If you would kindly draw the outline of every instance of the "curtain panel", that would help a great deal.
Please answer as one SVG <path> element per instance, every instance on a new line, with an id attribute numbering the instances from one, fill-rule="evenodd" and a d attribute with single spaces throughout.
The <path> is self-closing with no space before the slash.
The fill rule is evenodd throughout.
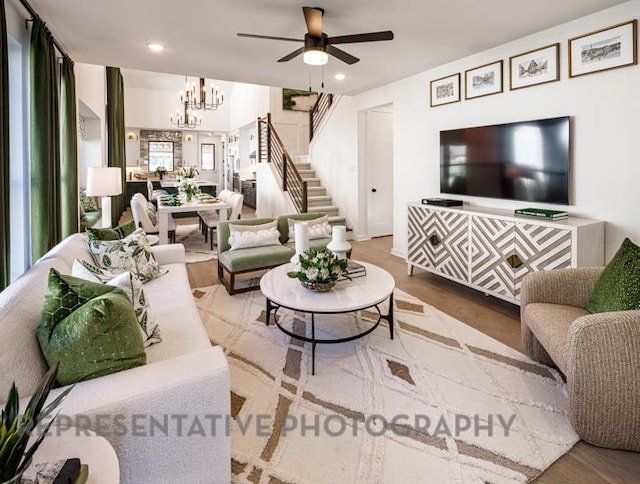
<path id="1" fill-rule="evenodd" d="M 5 8 L 4 1 L 0 5 L 0 28 L 1 32 L 0 47 L 0 165 L 0 234 L 0 288 L 0 292 L 9 284 L 10 280 L 10 158 L 9 135 L 9 94 L 8 71 L 8 47 Z"/>
<path id="2" fill-rule="evenodd" d="M 126 207 L 126 191 L 125 187 L 126 179 L 126 157 L 124 115 L 124 93 L 123 78 L 119 68 L 111 67 L 106 67 L 107 106 L 107 148 L 108 166 L 113 167 L 121 167 L 121 172 L 122 194 L 117 196 L 112 197 L 112 211 L 111 218 L 113 227 L 117 226 L 120 217 Z"/>
<path id="3" fill-rule="evenodd" d="M 31 99 L 30 108 L 31 157 L 30 197 L 31 201 L 31 250 L 32 260 L 35 261 L 61 240 L 60 165 L 60 135 L 56 52 L 51 34 L 40 18 L 34 16 L 31 37 L 30 74 Z"/>
<path id="4" fill-rule="evenodd" d="M 78 189 L 77 120 L 74 62 L 65 55 L 62 60 L 60 76 L 60 168 L 61 234 L 63 238 L 79 231 L 79 210 L 78 203 L 79 193 Z"/>

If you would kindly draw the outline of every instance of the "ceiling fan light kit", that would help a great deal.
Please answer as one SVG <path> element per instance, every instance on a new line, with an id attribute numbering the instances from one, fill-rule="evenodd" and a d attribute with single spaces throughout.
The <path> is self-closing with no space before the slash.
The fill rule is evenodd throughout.
<path id="1" fill-rule="evenodd" d="M 304 39 L 300 39 L 254 34 L 240 33 L 236 34 L 241 37 L 297 42 L 304 42 L 304 46 L 299 48 L 278 60 L 278 62 L 286 62 L 300 55 L 303 55 L 303 62 L 310 65 L 323 65 L 327 63 L 329 55 L 337 58 L 350 65 L 356 63 L 359 59 L 334 46 L 335 44 L 356 43 L 393 40 L 394 36 L 393 31 L 386 31 L 329 37 L 323 31 L 323 21 L 324 9 L 316 7 L 302 7 L 307 29 Z"/>

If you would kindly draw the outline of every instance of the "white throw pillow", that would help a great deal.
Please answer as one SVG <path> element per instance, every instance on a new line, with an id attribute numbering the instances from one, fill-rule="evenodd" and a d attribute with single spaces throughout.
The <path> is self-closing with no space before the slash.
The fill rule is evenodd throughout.
<path id="1" fill-rule="evenodd" d="M 229 224 L 230 234 L 228 241 L 230 245 L 230 250 L 275 245 L 280 245 L 279 238 L 280 234 L 277 228 L 277 221 L 274 221 L 258 225 L 245 225 Z"/>
<path id="2" fill-rule="evenodd" d="M 168 272 L 166 268 L 160 266 L 152 252 L 145 233 L 142 229 L 138 229 L 124 239 L 108 241 L 88 240 L 89 249 L 96 265 L 102 268 L 122 272 L 131 270 L 144 284 Z"/>
<path id="3" fill-rule="evenodd" d="M 328 216 L 324 215 L 315 219 L 307 220 L 299 220 L 288 218 L 289 236 L 289 241 L 295 241 L 295 223 L 305 222 L 308 226 L 309 240 L 331 237 L 332 231 L 328 221 Z"/>
<path id="4" fill-rule="evenodd" d="M 143 340 L 145 347 L 162 341 L 158 324 L 154 320 L 143 289 L 143 283 L 132 273 L 128 271 L 116 274 L 112 271 L 106 269 L 102 269 L 82 260 L 77 259 L 73 262 L 71 275 L 83 279 L 94 282 L 100 282 L 121 289 L 132 302 L 136 317 L 139 324 Z"/>

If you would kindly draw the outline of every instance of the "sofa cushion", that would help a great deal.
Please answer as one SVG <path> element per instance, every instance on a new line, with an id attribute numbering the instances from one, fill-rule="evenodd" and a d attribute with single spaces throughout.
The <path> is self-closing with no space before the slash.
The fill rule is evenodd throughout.
<path id="1" fill-rule="evenodd" d="M 578 318 L 587 314 L 587 310 L 583 308 L 555 304 L 541 303 L 531 303 L 526 305 L 523 315 L 523 320 L 557 365 L 560 370 L 566 373 L 569 349 L 569 329 L 572 323 Z"/>
<path id="2" fill-rule="evenodd" d="M 136 229 L 134 221 L 132 220 L 122 224 L 114 228 L 87 228 L 86 232 L 90 240 L 116 240 L 121 239 L 133 233 Z"/>
<path id="3" fill-rule="evenodd" d="M 72 267 L 71 275 L 89 281 L 98 282 L 121 289 L 132 302 L 145 347 L 162 341 L 159 328 L 154 319 L 143 288 L 143 283 L 129 271 L 119 274 L 115 274 L 105 269 L 99 268 L 88 262 L 76 259 Z"/>
<path id="4" fill-rule="evenodd" d="M 230 230 L 229 240 L 230 250 L 234 250 L 268 246 L 276 245 L 280 245 L 280 234 L 277 229 L 277 225 L 276 220 L 258 225 L 249 225 L 229 224 L 229 232 Z"/>
<path id="5" fill-rule="evenodd" d="M 146 357 L 133 307 L 127 296 L 118 288 L 62 274 L 51 268 L 40 323 L 37 330 L 38 339 L 44 355 L 50 366 L 59 361 L 60 366 L 57 378 L 58 383 L 65 385 L 139 366 L 146 362 Z"/>
<path id="6" fill-rule="evenodd" d="M 323 213 L 309 212 L 306 213 L 301 213 L 286 215 L 279 216 L 277 219 L 278 227 L 280 234 L 280 241 L 283 245 L 289 241 L 289 219 L 296 221 L 307 221 L 316 219 L 325 216 Z"/>
<path id="7" fill-rule="evenodd" d="M 234 251 L 230 250 L 219 254 L 219 262 L 231 272 L 236 272 L 254 269 L 269 267 L 282 264 L 288 262 L 295 253 L 290 247 L 281 245 L 271 245 L 273 246 L 258 247 Z"/>
<path id="8" fill-rule="evenodd" d="M 306 223 L 308 227 L 309 240 L 331 237 L 332 231 L 328 221 L 328 216 L 326 215 L 313 219 L 304 221 L 291 218 L 288 219 L 288 241 L 294 241 L 295 237 L 295 224 L 302 222 Z"/>
<path id="9" fill-rule="evenodd" d="M 331 242 L 331 237 L 325 238 L 309 239 L 309 249 L 314 249 L 320 251 L 326 249 L 327 244 Z M 295 241 L 289 241 L 286 245 L 291 248 L 295 251 Z"/>
<path id="10" fill-rule="evenodd" d="M 98 266 L 106 269 L 123 271 L 131 271 L 144 283 L 161 276 L 168 271 L 159 265 L 152 252 L 143 229 L 138 229 L 125 238 L 118 240 L 89 240 L 89 247 L 95 262 Z"/>
<path id="11" fill-rule="evenodd" d="M 614 256 L 604 269 L 600 277 L 596 282 L 594 289 L 587 304 L 587 308 L 590 313 L 597 313 L 614 311 L 635 310 L 640 309 L 640 248 L 627 237 Z"/>

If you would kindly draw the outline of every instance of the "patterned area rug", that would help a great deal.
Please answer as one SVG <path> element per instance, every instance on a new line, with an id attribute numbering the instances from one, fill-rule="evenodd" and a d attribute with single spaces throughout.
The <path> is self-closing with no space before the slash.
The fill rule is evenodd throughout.
<path id="1" fill-rule="evenodd" d="M 559 374 L 401 291 L 395 290 L 395 332 L 393 341 L 384 322 L 371 334 L 354 342 L 316 346 L 316 374 L 311 376 L 311 346 L 287 336 L 273 324 L 265 326 L 265 300 L 259 291 L 229 297 L 221 284 L 192 291 L 212 344 L 223 346 L 231 368 L 232 408 L 232 462 L 233 482 L 276 483 L 476 483 L 529 482 L 571 448 L 579 439 L 568 422 L 566 389 Z M 316 337 L 336 338 L 369 326 L 377 313 L 362 312 L 360 316 L 316 316 Z M 284 310 L 277 315 L 282 325 L 308 336 L 311 330 L 305 315 Z"/>
<path id="2" fill-rule="evenodd" d="M 185 247 L 186 262 L 189 263 L 201 262 L 209 260 L 217 259 L 217 249 L 215 243 L 212 252 L 209 242 L 205 242 L 199 226 L 197 217 L 190 217 L 186 218 L 176 218 L 176 243 L 182 243 Z"/>

